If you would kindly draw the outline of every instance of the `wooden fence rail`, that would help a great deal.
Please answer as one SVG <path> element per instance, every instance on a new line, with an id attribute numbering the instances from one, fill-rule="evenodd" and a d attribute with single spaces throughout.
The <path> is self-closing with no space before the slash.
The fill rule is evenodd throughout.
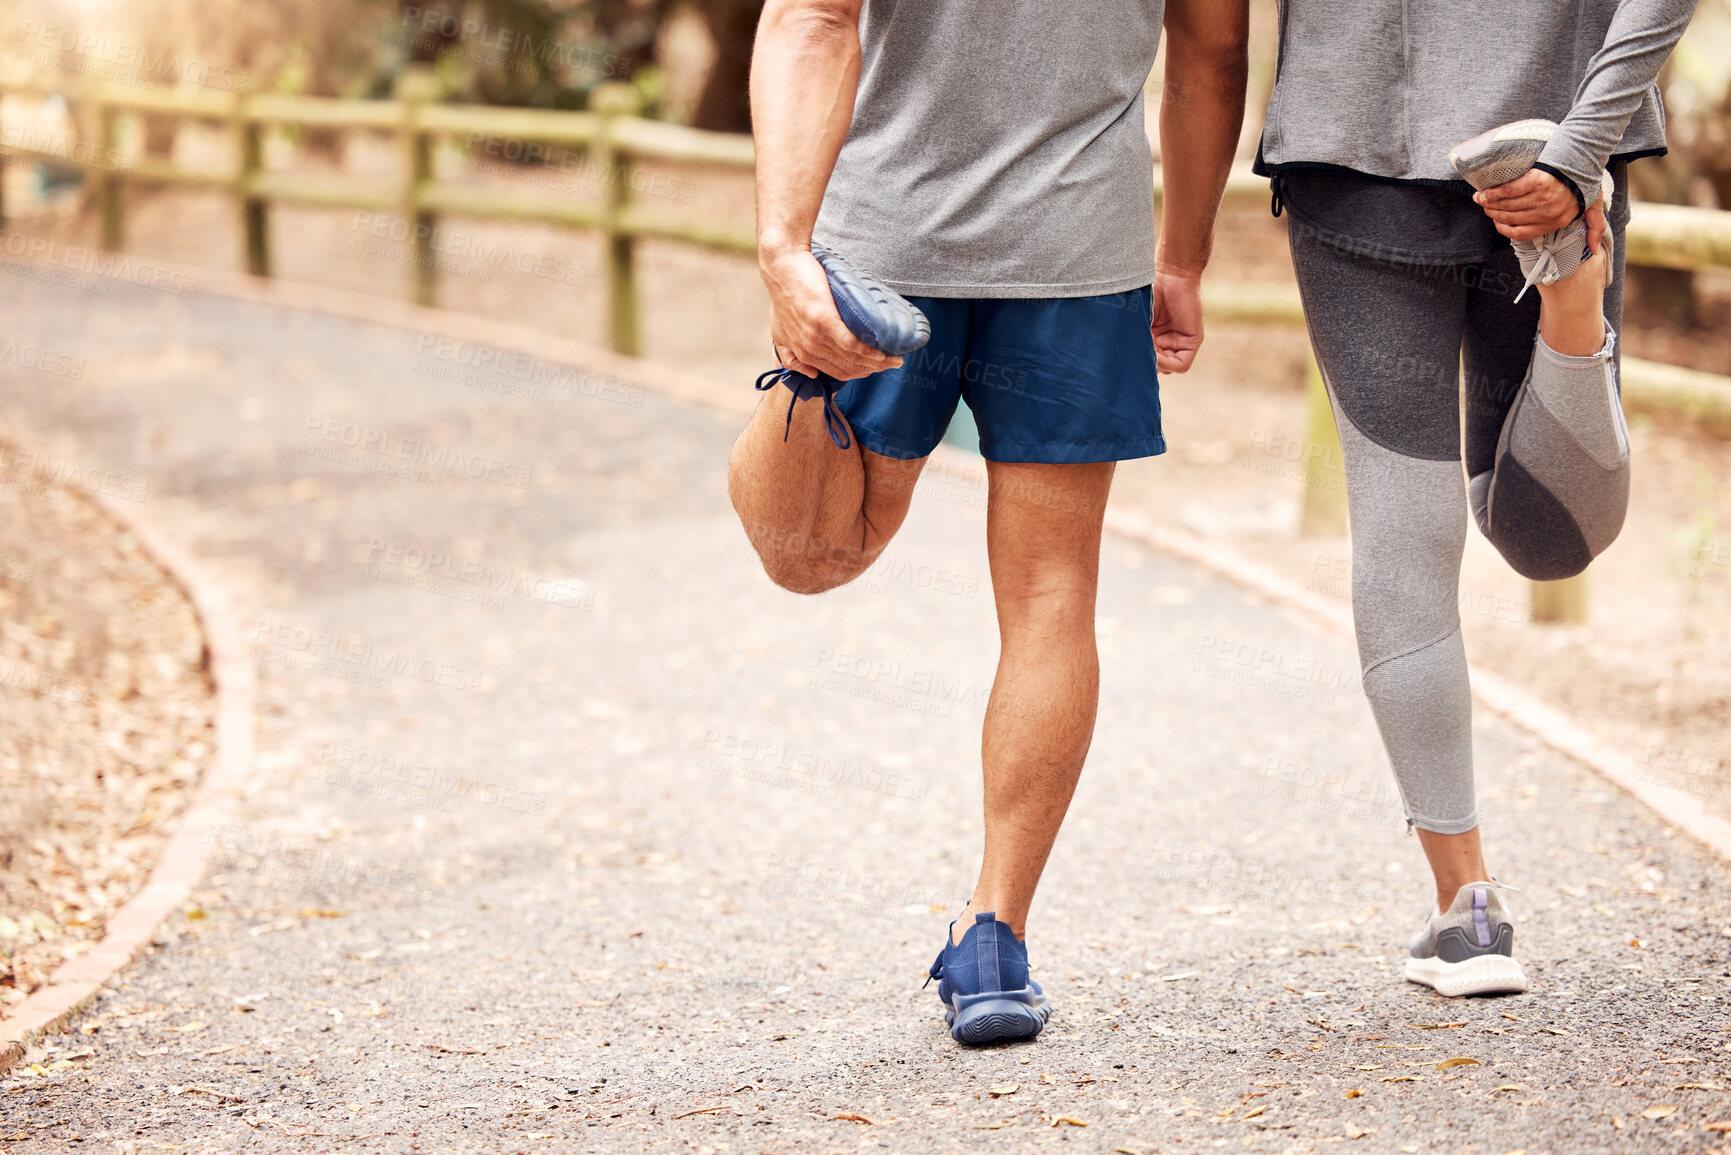
<path id="1" fill-rule="evenodd" d="M 587 111 L 568 112 L 439 104 L 431 72 L 414 68 L 401 75 L 392 101 L 358 101 L 268 93 L 138 90 L 62 75 L 0 74 L 0 115 L 9 94 L 69 99 L 82 130 L 96 138 L 73 147 L 41 148 L 0 139 L 0 173 L 7 157 L 72 163 L 85 169 L 96 189 L 102 247 L 115 251 L 125 248 L 125 199 L 130 183 L 163 184 L 228 189 L 238 205 L 247 270 L 261 278 L 272 275 L 269 216 L 272 204 L 295 204 L 398 214 L 414 226 L 413 300 L 433 306 L 438 295 L 436 237 L 441 215 L 538 222 L 601 232 L 605 242 L 609 343 L 620 353 L 642 352 L 634 244 L 641 238 L 666 239 L 744 255 L 756 253 L 752 229 L 680 217 L 645 208 L 632 200 L 633 164 L 649 159 L 751 171 L 755 152 L 750 137 L 707 132 L 641 119 L 636 92 L 625 84 L 599 85 Z M 434 163 L 438 141 L 449 138 L 495 139 L 582 152 L 601 179 L 601 196 L 594 204 L 522 189 L 483 188 L 439 180 Z M 269 171 L 264 162 L 265 131 L 270 125 L 391 134 L 403 155 L 403 177 L 395 184 Z M 1625 241 L 1628 263 L 1683 270 L 1731 268 L 1731 213 L 1638 202 Z M 1731 438 L 1731 378 L 1624 357 L 1621 380 L 1629 410 L 1678 415 L 1717 437 Z M 225 124 L 235 139 L 238 162 L 231 172 L 191 169 L 148 154 L 119 165 L 121 119 L 128 116 L 168 117 Z M 1205 302 L 1212 318 L 1302 325 L 1303 311 L 1294 287 L 1235 285 L 1210 291 Z M 1326 466 L 1308 480 L 1305 533 L 1338 533 L 1344 516 L 1337 466 Z M 1319 374 L 1309 372 L 1311 439 L 1318 456 L 1338 464 L 1338 442 Z M 1228 180 L 1226 200 L 1243 203 L 1268 198 L 1268 184 L 1239 165 Z M 1534 606 L 1584 604 L 1579 591 L 1536 590 Z"/>

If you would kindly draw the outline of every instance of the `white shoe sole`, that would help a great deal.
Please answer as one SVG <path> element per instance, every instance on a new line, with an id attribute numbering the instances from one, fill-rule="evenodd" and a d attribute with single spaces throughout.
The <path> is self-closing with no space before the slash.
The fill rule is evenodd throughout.
<path id="1" fill-rule="evenodd" d="M 1498 993 L 1520 993 L 1528 990 L 1528 980 L 1520 964 L 1508 956 L 1494 954 L 1474 957 L 1453 964 L 1434 957 L 1425 959 L 1410 958 L 1406 960 L 1404 972 L 1406 980 L 1432 987 L 1440 994 L 1449 997 Z"/>

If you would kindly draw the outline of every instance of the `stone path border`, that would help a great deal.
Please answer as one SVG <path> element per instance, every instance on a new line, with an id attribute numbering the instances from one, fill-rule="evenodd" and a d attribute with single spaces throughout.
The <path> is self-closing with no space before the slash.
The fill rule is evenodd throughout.
<path id="1" fill-rule="evenodd" d="M 227 592 L 208 578 L 190 554 L 148 519 L 114 499 L 93 493 L 90 497 L 162 567 L 191 599 L 204 636 L 206 661 L 214 684 L 216 709 L 213 761 L 197 785 L 178 830 L 171 836 L 144 887 L 109 919 L 104 937 L 91 950 L 58 966 L 44 985 L 0 1021 L 0 1076 L 21 1061 L 33 1040 L 58 1027 L 91 1001 L 117 972 L 129 965 L 152 939 L 158 927 L 181 905 L 203 874 L 209 835 L 226 821 L 252 763 L 255 677 L 251 653 L 236 625 Z"/>
<path id="2" fill-rule="evenodd" d="M 205 629 L 218 696 L 218 759 L 146 887 L 117 913 L 104 940 L 90 952 L 61 966 L 43 987 L 0 1023 L 0 1074 L 21 1059 L 27 1041 L 67 1019 L 94 996 L 106 980 L 131 961 L 201 875 L 208 830 L 221 823 L 250 764 L 254 676 L 250 655 L 233 624 L 226 595 L 204 579 L 189 555 L 134 514 L 104 500 L 103 506 L 129 529 L 190 594 Z M 247 276 L 158 261 L 152 266 L 183 276 L 201 292 L 424 332 L 435 331 L 457 340 L 509 350 L 642 385 L 684 402 L 747 416 L 755 407 L 756 394 L 657 364 L 516 325 L 345 290 Z M 1605 743 L 1562 713 L 1496 675 L 1473 666 L 1471 673 L 1474 695 L 1488 708 L 1604 778 L 1731 863 L 1731 822 L 1705 812 L 1697 799 L 1642 772 L 1636 760 Z M 1350 609 L 1305 590 L 1224 545 L 1111 508 L 1105 526 L 1115 535 L 1203 567 L 1328 632 L 1352 638 Z M 945 444 L 932 455 L 938 463 L 961 464 L 975 456 Z M 106 274 L 107 279 L 127 282 L 121 274 Z"/>

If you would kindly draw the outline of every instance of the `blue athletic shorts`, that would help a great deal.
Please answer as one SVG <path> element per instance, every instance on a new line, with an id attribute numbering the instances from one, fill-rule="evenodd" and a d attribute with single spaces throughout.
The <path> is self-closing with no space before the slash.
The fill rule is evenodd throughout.
<path id="1" fill-rule="evenodd" d="M 1151 289 L 1147 287 L 1104 296 L 1046 299 L 910 298 L 930 319 L 932 336 L 928 345 L 904 357 L 904 366 L 845 383 L 835 399 L 863 447 L 886 457 L 912 459 L 926 457 L 941 440 L 961 399 L 966 401 L 979 428 L 981 456 L 998 462 L 1077 463 L 1125 460 L 1164 453 L 1158 386 L 1151 331 Z"/>

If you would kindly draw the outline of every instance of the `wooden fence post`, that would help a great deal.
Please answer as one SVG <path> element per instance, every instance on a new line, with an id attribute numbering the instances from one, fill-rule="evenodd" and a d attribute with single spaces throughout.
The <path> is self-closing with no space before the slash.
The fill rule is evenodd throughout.
<path id="1" fill-rule="evenodd" d="M 607 255 L 610 346 L 617 352 L 635 357 L 641 350 L 633 238 L 620 230 L 620 218 L 630 198 L 629 172 L 630 158 L 616 146 L 616 129 L 619 118 L 636 114 L 640 108 L 639 96 L 630 85 L 611 81 L 597 86 L 591 96 L 589 107 L 603 117 L 592 156 L 603 180 L 603 225 Z"/>
<path id="2" fill-rule="evenodd" d="M 125 246 L 123 177 L 115 168 L 103 169 L 98 179 L 98 199 L 101 248 L 110 251 L 119 251 Z M 103 99 L 101 89 L 97 88 L 96 121 L 99 146 L 104 150 L 104 155 L 111 158 L 118 154 L 118 112 Z"/>
<path id="3" fill-rule="evenodd" d="M 434 176 L 433 135 L 422 127 L 422 110 L 427 103 L 437 99 L 441 86 L 431 66 L 416 65 L 406 68 L 397 78 L 392 95 L 403 105 L 402 138 L 404 156 L 403 217 L 411 224 L 413 252 L 411 297 L 415 304 L 430 307 L 436 306 L 438 281 L 437 214 L 422 206 L 423 192 Z"/>
<path id="4" fill-rule="evenodd" d="M 240 163 L 237 175 L 236 193 L 240 203 L 247 273 L 253 276 L 264 278 L 271 276 L 268 221 L 268 203 L 265 198 L 254 194 L 251 184 L 263 174 L 262 124 L 250 117 L 250 101 L 244 94 L 236 97 L 231 113 L 238 146 Z"/>
<path id="5" fill-rule="evenodd" d="M 1573 577 L 1557 581 L 1534 581 L 1530 583 L 1530 616 L 1534 622 L 1552 624 L 1578 624 L 1588 621 L 1588 573 L 1584 572 Z"/>
<path id="6" fill-rule="evenodd" d="M 1327 391 L 1319 367 L 1312 356 L 1306 375 L 1308 417 L 1304 451 L 1304 489 L 1300 531 L 1301 537 L 1337 537 L 1345 534 L 1347 522 L 1347 499 L 1344 465 L 1337 427 Z"/>

